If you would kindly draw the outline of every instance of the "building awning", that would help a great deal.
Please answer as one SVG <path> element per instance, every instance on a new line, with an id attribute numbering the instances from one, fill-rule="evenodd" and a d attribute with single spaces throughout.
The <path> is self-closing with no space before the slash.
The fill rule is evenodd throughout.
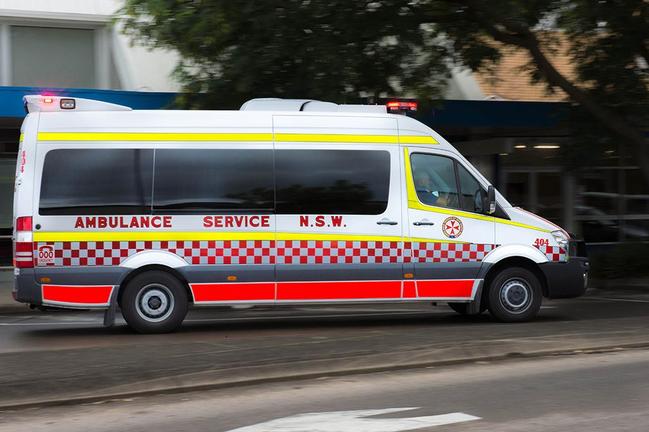
<path id="1" fill-rule="evenodd" d="M 6 87 L 0 86 L 0 118 L 11 118 L 20 119 L 24 117 L 25 113 L 23 103 L 23 96 L 37 94 L 58 95 L 98 100 L 116 104 L 128 106 L 134 109 L 161 109 L 170 107 L 178 93 L 145 92 L 110 90 L 82 89 L 49 88 L 31 87 Z"/>
<path id="2" fill-rule="evenodd" d="M 563 102 L 531 102 L 484 100 L 477 101 L 471 100 L 447 100 L 433 103 L 429 106 L 420 110 L 414 117 L 436 130 L 446 131 L 513 130 L 534 130 L 555 129 L 561 127 L 569 116 L 570 104 Z"/>

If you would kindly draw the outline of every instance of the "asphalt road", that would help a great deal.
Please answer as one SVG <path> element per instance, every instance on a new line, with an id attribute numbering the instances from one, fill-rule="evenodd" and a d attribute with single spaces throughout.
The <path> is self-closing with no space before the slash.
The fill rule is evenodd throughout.
<path id="1" fill-rule="evenodd" d="M 0 431 L 97 431 L 167 431 L 308 432 L 385 431 L 412 430 L 413 423 L 403 417 L 420 417 L 414 426 L 430 424 L 430 416 L 447 415 L 452 421 L 471 420 L 457 424 L 424 427 L 421 431 L 511 431 L 544 432 L 649 431 L 649 376 L 647 369 L 649 350 L 591 355 L 585 354 L 544 359 L 472 364 L 460 366 L 303 381 L 172 395 L 117 400 L 80 406 L 37 409 L 0 413 Z M 357 412 L 350 415 L 349 410 L 378 410 L 359 414 L 388 413 L 359 420 Z M 399 412 L 388 412 L 399 407 Z"/>
<path id="2" fill-rule="evenodd" d="M 196 310 L 191 313 L 181 331 L 167 335 L 136 335 L 121 323 L 111 329 L 101 328 L 101 313 L 47 313 L 11 314 L 0 317 L 0 406 L 75 398 L 87 398 L 165 390 L 182 387 L 237 385 L 242 382 L 285 378 L 292 375 L 329 376 L 355 371 L 372 371 L 470 361 L 543 352 L 580 350 L 596 347 L 649 346 L 649 289 L 641 287 L 590 292 L 586 297 L 545 303 L 537 321 L 521 324 L 498 324 L 486 314 L 470 319 L 460 317 L 445 306 L 396 306 L 229 310 Z"/>

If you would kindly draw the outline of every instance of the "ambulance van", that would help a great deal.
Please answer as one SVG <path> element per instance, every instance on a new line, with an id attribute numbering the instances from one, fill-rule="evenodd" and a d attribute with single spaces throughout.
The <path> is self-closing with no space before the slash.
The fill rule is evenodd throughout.
<path id="1" fill-rule="evenodd" d="M 206 306 L 445 302 L 460 314 L 477 314 L 488 310 L 497 321 L 512 322 L 531 320 L 540 309 L 542 298 L 568 298 L 585 293 L 589 265 L 582 246 L 563 229 L 510 203 L 455 149 L 432 129 L 409 117 L 386 112 L 385 106 L 340 105 L 310 100 L 254 99 L 237 111 L 146 111 L 85 99 L 35 95 L 24 97 L 27 114 L 22 127 L 15 183 L 14 220 L 15 300 L 38 307 L 105 310 L 105 325 L 111 325 L 118 309 L 132 329 L 146 334 L 177 330 L 190 307 Z"/>

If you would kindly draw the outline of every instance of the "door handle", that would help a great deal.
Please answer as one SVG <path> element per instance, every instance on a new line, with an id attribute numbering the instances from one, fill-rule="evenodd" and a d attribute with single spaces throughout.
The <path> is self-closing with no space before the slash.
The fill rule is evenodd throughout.
<path id="1" fill-rule="evenodd" d="M 418 226 L 431 226 L 435 225 L 435 223 L 427 220 L 426 219 L 422 219 L 424 220 L 413 222 L 413 225 Z"/>
<path id="2" fill-rule="evenodd" d="M 398 223 L 397 221 L 393 221 L 386 218 L 385 218 L 375 222 L 379 225 L 397 225 Z"/>

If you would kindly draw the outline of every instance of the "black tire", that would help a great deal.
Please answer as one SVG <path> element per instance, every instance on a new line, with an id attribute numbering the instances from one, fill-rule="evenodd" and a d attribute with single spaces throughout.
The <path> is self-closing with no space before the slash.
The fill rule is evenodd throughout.
<path id="1" fill-rule="evenodd" d="M 489 285 L 488 296 L 488 308 L 491 315 L 499 321 L 504 322 L 521 322 L 528 321 L 534 318 L 540 309 L 542 301 L 542 290 L 541 283 L 536 275 L 531 271 L 525 268 L 519 267 L 505 268 L 494 277 Z"/>
<path id="2" fill-rule="evenodd" d="M 188 307 L 188 298 L 186 289 L 182 282 L 169 273 L 157 269 L 136 275 L 124 288 L 120 303 L 122 314 L 127 323 L 131 328 L 140 333 L 168 333 L 174 331 L 180 327 L 187 313 Z"/>

